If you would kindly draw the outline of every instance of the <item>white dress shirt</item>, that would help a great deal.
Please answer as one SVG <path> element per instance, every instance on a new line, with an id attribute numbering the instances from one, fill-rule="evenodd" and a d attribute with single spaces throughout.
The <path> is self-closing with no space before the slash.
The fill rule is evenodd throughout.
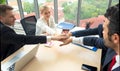
<path id="1" fill-rule="evenodd" d="M 74 37 L 70 37 L 72 38 L 72 43 L 81 44 L 79 45 L 84 45 L 83 42 L 83 38 L 85 37 L 76 37 L 78 38 Z"/>
<path id="2" fill-rule="evenodd" d="M 116 62 L 112 68 L 112 70 L 113 70 L 120 66 L 120 55 L 116 55 L 116 59 L 115 57 L 116 61 Z"/>
<path id="3" fill-rule="evenodd" d="M 53 17 L 51 16 L 50 15 L 49 22 L 49 26 L 48 26 L 46 21 L 45 21 L 44 17 L 41 17 L 41 18 L 37 20 L 36 27 L 36 35 L 39 35 L 44 33 L 45 32 L 51 35 L 51 34 L 55 34 L 55 30 L 56 32 L 55 27 L 55 22 Z"/>

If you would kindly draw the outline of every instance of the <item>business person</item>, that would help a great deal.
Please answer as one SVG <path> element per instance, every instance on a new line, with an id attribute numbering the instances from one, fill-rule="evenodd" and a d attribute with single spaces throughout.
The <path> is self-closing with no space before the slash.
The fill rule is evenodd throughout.
<path id="1" fill-rule="evenodd" d="M 10 6 L 1 4 L 0 5 L 0 30 L 1 46 L 1 52 L 0 50 L 1 54 L 0 59 L 1 61 L 13 53 L 20 48 L 26 44 L 34 44 L 41 43 L 45 43 L 51 40 L 60 40 L 65 38 L 60 35 L 56 36 L 29 36 L 17 34 L 15 32 L 11 27 L 13 25 L 14 25 L 16 19 L 15 18 L 12 10 L 14 9 Z"/>
<path id="2" fill-rule="evenodd" d="M 98 26 L 99 27 L 86 29 L 84 30 L 80 30 L 72 32 L 70 32 L 66 35 L 69 37 L 71 36 L 80 37 L 94 35 L 99 35 L 99 39 L 98 37 L 92 37 L 92 39 L 87 37 L 83 38 L 83 44 L 86 45 L 90 46 L 94 46 L 98 48 L 101 48 L 102 49 L 102 53 L 101 66 L 103 64 L 105 56 L 107 49 L 105 45 L 104 46 L 103 37 L 103 33 L 102 35 L 103 28 L 103 24 L 102 24 L 98 25 Z M 93 42 L 92 40 L 97 40 L 97 42 Z M 79 44 L 81 44 L 80 42 Z M 98 43 L 98 41 L 99 41 L 99 42 Z M 90 43 L 89 44 L 89 42 L 90 42 Z"/>
<path id="3" fill-rule="evenodd" d="M 56 30 L 55 32 L 56 28 L 55 30 L 55 22 L 53 16 L 51 14 L 50 8 L 47 6 L 45 5 L 41 7 L 40 10 L 41 15 L 40 19 L 37 20 L 36 27 L 36 35 L 45 34 L 51 35 L 55 34 Z"/>
<path id="4" fill-rule="evenodd" d="M 105 13 L 105 17 L 106 17 L 105 21 L 103 25 L 103 35 L 105 43 L 105 45 L 113 49 L 116 53 L 117 54 L 112 57 L 110 56 L 112 56 L 112 52 L 110 52 L 110 51 L 106 53 L 109 55 L 106 56 L 103 66 L 103 70 L 106 71 L 106 70 L 109 71 L 120 71 L 120 23 L 119 18 L 120 20 L 119 13 L 119 4 L 118 4 L 114 6 L 113 6 L 106 10 L 108 11 Z M 113 62 L 114 61 L 116 62 Z"/>
<path id="5" fill-rule="evenodd" d="M 97 37 L 96 38 L 95 37 L 93 38 L 93 37 L 86 37 L 86 38 L 80 37 L 80 38 L 69 38 L 69 39 L 63 41 L 64 43 L 62 45 L 64 45 L 70 43 L 70 42 L 74 42 L 74 43 L 81 43 L 81 44 L 90 45 L 92 44 L 92 45 L 95 45 L 99 47 L 99 46 L 102 46 L 102 49 L 107 49 L 107 52 L 105 56 L 105 60 L 104 63 L 103 62 L 102 69 L 101 69 L 102 71 L 120 71 L 120 50 L 119 49 L 120 49 L 120 32 L 119 29 L 120 27 L 119 24 L 120 22 L 119 22 L 119 4 L 118 4 L 107 9 L 106 13 L 105 14 L 106 19 L 103 25 L 103 37 L 104 37 L 104 42 L 103 42 L 103 39 L 102 38 L 97 38 Z M 111 63 L 113 63 L 113 60 L 112 60 L 113 57 L 117 58 L 115 60 L 117 61 L 115 63 L 113 66 L 111 66 Z M 104 43 L 105 42 L 105 45 L 103 46 Z M 101 41 L 100 39 L 102 39 Z M 102 45 L 100 45 L 101 43 Z M 107 47 L 109 47 L 108 49 Z M 106 47 L 106 46 L 108 46 Z"/>

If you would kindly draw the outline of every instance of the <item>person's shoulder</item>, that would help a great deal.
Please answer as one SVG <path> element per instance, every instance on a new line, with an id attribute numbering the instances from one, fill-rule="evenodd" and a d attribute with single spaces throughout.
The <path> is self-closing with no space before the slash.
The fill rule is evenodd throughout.
<path id="1" fill-rule="evenodd" d="M 5 27 L 3 23 L 1 21 L 0 24 L 0 28 L 3 29 L 1 28 Z"/>
<path id="2" fill-rule="evenodd" d="M 43 20 L 42 16 L 41 18 L 37 19 L 37 21 L 39 21 Z"/>
<path id="3" fill-rule="evenodd" d="M 38 19 L 37 18 L 37 23 L 43 22 L 42 23 L 44 22 L 44 18 L 42 17 Z"/>
<path id="4" fill-rule="evenodd" d="M 3 24 L 0 20 L 0 26 L 3 26 Z"/>

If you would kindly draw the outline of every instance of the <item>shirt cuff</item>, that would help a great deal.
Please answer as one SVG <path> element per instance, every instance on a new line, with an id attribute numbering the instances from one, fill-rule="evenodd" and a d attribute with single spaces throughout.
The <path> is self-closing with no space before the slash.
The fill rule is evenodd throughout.
<path id="1" fill-rule="evenodd" d="M 51 36 L 47 36 L 47 42 L 50 42 L 51 40 Z"/>
<path id="2" fill-rule="evenodd" d="M 72 38 L 72 43 L 80 44 L 83 45 L 83 38 L 85 37 L 80 37 L 78 38 L 74 37 L 70 37 Z"/>

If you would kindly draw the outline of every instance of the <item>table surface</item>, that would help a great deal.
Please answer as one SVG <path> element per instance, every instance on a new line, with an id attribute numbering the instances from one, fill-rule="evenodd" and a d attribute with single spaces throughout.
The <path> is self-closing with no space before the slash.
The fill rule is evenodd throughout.
<path id="1" fill-rule="evenodd" d="M 91 50 L 89 50 L 85 48 L 75 45 L 71 43 L 67 45 L 63 46 L 59 46 L 59 44 L 63 43 L 62 42 L 56 41 L 52 41 L 52 43 L 50 47 L 46 47 L 46 44 L 40 44 L 36 55 L 35 58 L 34 58 L 20 71 L 85 71 L 81 69 L 81 65 L 84 64 L 86 64 L 97 67 L 98 69 L 98 71 L 100 71 L 101 55 L 101 49 L 99 49 L 95 52 Z"/>

